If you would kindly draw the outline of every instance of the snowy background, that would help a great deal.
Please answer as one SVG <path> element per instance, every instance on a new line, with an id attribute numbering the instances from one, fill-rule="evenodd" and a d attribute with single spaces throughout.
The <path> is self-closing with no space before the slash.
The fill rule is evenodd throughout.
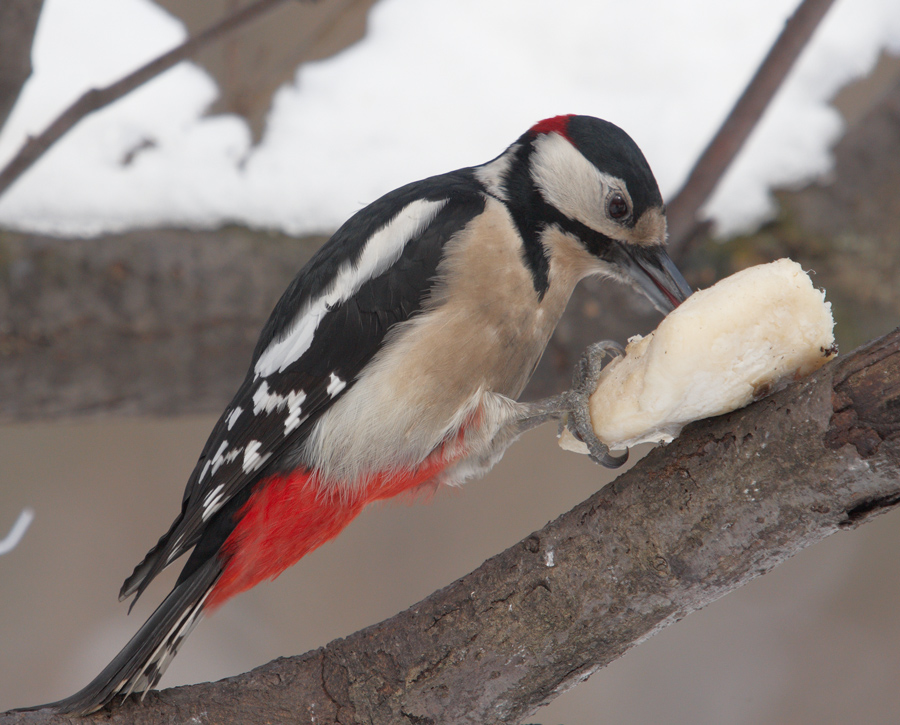
<path id="1" fill-rule="evenodd" d="M 537 119 L 572 112 L 601 116 L 625 128 L 645 151 L 666 196 L 672 196 L 798 3 L 794 0 L 724 3 L 705 0 L 619 2 L 528 0 L 381 0 L 374 8 L 365 40 L 332 58 L 302 67 L 292 84 L 276 93 L 262 143 L 253 148 L 246 123 L 236 116 L 203 116 L 218 92 L 210 76 L 193 64 L 183 63 L 111 107 L 86 119 L 0 199 L 0 226 L 69 235 L 90 235 L 138 226 L 167 225 L 212 228 L 231 222 L 298 233 L 331 231 L 350 214 L 383 193 L 410 180 L 493 159 Z M 844 83 L 869 71 L 881 50 L 900 53 L 900 3 L 895 0 L 838 0 L 707 209 L 723 233 L 740 230 L 772 213 L 768 188 L 804 182 L 829 170 L 829 149 L 841 132 L 841 119 L 826 103 Z M 147 0 L 46 0 L 35 41 L 33 74 L 0 137 L 0 164 L 86 89 L 112 81 L 185 39 L 184 25 Z"/>

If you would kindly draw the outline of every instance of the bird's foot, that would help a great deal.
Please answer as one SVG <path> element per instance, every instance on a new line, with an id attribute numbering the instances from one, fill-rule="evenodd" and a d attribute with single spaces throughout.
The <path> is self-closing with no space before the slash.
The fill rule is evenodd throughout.
<path id="1" fill-rule="evenodd" d="M 624 354 L 624 348 L 615 341 L 600 341 L 588 347 L 577 364 L 574 372 L 572 389 L 559 395 L 535 402 L 520 404 L 515 426 L 516 436 L 551 419 L 559 420 L 560 432 L 566 427 L 575 438 L 586 445 L 589 456 L 596 462 L 609 468 L 618 468 L 627 461 L 628 451 L 620 456 L 610 455 L 608 447 L 599 440 L 594 433 L 589 410 L 589 400 L 595 389 L 605 363 Z"/>
<path id="2" fill-rule="evenodd" d="M 594 433 L 590 415 L 589 400 L 595 389 L 604 366 L 607 362 L 625 354 L 624 348 L 616 341 L 600 341 L 587 348 L 575 368 L 572 387 L 568 394 L 569 402 L 569 412 L 560 420 L 559 429 L 560 435 L 565 427 L 570 431 L 572 435 L 587 446 L 589 456 L 597 463 L 609 468 L 618 468 L 628 460 L 628 451 L 618 457 L 609 453 L 609 448 L 598 439 Z"/>

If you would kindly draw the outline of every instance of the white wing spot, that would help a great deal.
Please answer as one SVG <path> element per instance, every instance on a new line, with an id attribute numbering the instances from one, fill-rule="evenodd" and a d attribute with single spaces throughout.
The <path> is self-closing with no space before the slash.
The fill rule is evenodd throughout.
<path id="1" fill-rule="evenodd" d="M 215 500 L 220 494 L 224 488 L 224 484 L 220 484 L 208 494 L 204 499 L 203 505 L 206 507 L 210 506 L 211 502 Z"/>
<path id="2" fill-rule="evenodd" d="M 267 382 L 263 381 L 258 387 L 253 396 L 253 400 L 254 406 L 253 411 L 254 415 L 258 415 L 263 411 L 269 413 L 277 407 L 282 398 L 278 394 L 272 393 L 270 395 Z"/>
<path id="3" fill-rule="evenodd" d="M 280 410 L 286 407 L 288 411 L 288 415 L 284 422 L 286 435 L 299 426 L 308 416 L 302 416 L 302 405 L 308 395 L 303 391 L 291 391 L 285 396 L 269 391 L 267 381 L 262 381 L 253 396 L 254 406 L 253 413 L 258 416 L 264 410 L 267 414 L 275 410 Z"/>
<path id="4" fill-rule="evenodd" d="M 240 415 L 242 414 L 243 410 L 240 406 L 237 406 L 229 415 L 227 419 L 227 428 L 230 432 Z"/>
<path id="5" fill-rule="evenodd" d="M 330 377 L 330 381 L 326 392 L 332 397 L 336 396 L 338 393 L 346 387 L 346 382 L 339 378 L 335 373 L 331 373 Z"/>
<path id="6" fill-rule="evenodd" d="M 255 440 L 249 442 L 246 447 L 244 454 L 243 463 L 242 467 L 244 472 L 248 474 L 259 469 L 271 455 L 271 453 L 267 453 L 261 457 L 258 451 L 261 446 L 261 442 Z"/>
<path id="7" fill-rule="evenodd" d="M 204 498 L 203 505 L 203 511 L 201 515 L 202 520 L 205 521 L 217 511 L 221 507 L 223 496 L 224 484 L 220 484 Z"/>
<path id="8" fill-rule="evenodd" d="M 299 405 L 292 407 L 289 405 L 290 413 L 285 421 L 285 428 L 284 435 L 288 435 L 293 430 L 303 423 L 309 416 L 307 415 L 301 415 L 302 411 Z"/>
<path id="9" fill-rule="evenodd" d="M 258 359 L 254 368 L 256 377 L 266 377 L 277 371 L 281 372 L 298 359 L 310 348 L 319 324 L 330 309 L 348 300 L 368 281 L 380 275 L 398 260 L 409 241 L 418 236 L 433 220 L 438 213 L 447 203 L 445 199 L 439 201 L 417 200 L 407 205 L 390 221 L 368 239 L 356 264 L 347 262 L 341 266 L 326 291 L 306 304 L 282 338 L 271 342 Z"/>
<path id="10" fill-rule="evenodd" d="M 228 440 L 223 440 L 218 450 L 211 460 L 211 475 L 214 476 L 219 468 L 225 461 L 223 454 L 228 444 Z"/>
<path id="11" fill-rule="evenodd" d="M 179 552 L 179 549 L 184 539 L 184 534 L 182 533 L 176 540 L 170 549 L 172 549 L 167 559 L 167 565 L 171 563 L 175 559 Z"/>
<path id="12" fill-rule="evenodd" d="M 211 463 L 212 462 L 208 459 L 205 463 L 200 475 L 197 480 L 196 485 L 200 484 L 208 471 Z"/>

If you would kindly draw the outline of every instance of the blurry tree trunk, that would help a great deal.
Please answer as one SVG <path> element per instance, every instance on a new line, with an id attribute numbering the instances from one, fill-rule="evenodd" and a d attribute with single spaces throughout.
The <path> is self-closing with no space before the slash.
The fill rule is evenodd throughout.
<path id="1" fill-rule="evenodd" d="M 31 53 L 34 35 L 43 4 L 43 0 L 3 0 L 0 4 L 0 129 L 1 131 L 19 96 L 21 89 L 32 72 Z"/>
<path id="2" fill-rule="evenodd" d="M 138 725 L 178 721 L 253 724 L 272 722 L 460 725 L 520 723 L 538 708 L 656 632 L 773 568 L 800 550 L 840 530 L 857 526 L 900 504 L 900 329 L 830 364 L 811 377 L 737 412 L 692 425 L 670 446 L 656 450 L 594 496 L 461 579 L 392 618 L 304 655 L 279 659 L 236 678 L 151 693 L 143 703 L 131 701 L 91 720 Z M 70 722 L 45 712 L 0 715 L 0 725 Z"/>
<path id="3" fill-rule="evenodd" d="M 0 423 L 96 414 L 139 414 L 172 415 L 221 411 L 244 377 L 260 329 L 286 285 L 324 240 L 321 236 L 299 239 L 231 227 L 212 232 L 177 230 L 141 230 L 95 239 L 63 239 L 0 231 Z M 592 282 L 579 290 L 537 376 L 533 394 L 562 390 L 569 383 L 574 362 L 588 343 L 605 336 L 620 340 L 653 328 L 660 317 L 631 290 L 617 284 Z M 602 304 L 621 311 L 597 324 L 597 294 Z"/>

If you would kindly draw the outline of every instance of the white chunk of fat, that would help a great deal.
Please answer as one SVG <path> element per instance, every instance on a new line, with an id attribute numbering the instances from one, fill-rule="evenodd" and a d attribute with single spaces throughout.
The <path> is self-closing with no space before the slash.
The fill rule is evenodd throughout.
<path id="1" fill-rule="evenodd" d="M 597 437 L 611 448 L 623 448 L 643 442 L 670 442 L 689 422 L 730 412 L 746 405 L 788 379 L 798 379 L 818 369 L 835 354 L 831 306 L 796 261 L 784 259 L 746 269 L 692 295 L 665 318 L 651 335 L 630 339 L 625 355 L 607 365 L 589 402 L 592 424 Z"/>

